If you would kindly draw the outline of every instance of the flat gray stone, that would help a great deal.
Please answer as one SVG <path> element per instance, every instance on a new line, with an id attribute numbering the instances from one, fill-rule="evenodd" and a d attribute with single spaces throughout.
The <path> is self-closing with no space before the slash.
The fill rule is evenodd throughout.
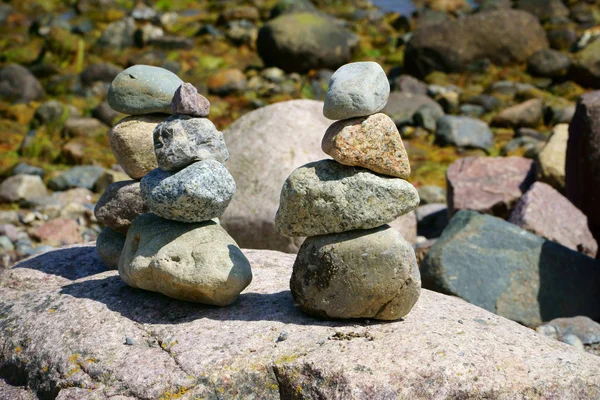
<path id="1" fill-rule="evenodd" d="M 465 148 L 479 148 L 487 151 L 493 148 L 493 136 L 492 132 L 487 124 L 480 120 L 463 116 L 456 116 L 446 115 L 436 120 L 436 141 L 442 145 L 450 145 Z"/>
<path id="2" fill-rule="evenodd" d="M 229 155 L 222 132 L 218 131 L 212 122 L 205 118 L 198 118 L 182 115 L 174 115 L 158 125 L 154 131 L 154 148 L 159 168 L 166 171 L 178 171 L 198 161 L 207 160 L 215 160 L 222 163 L 228 160 Z"/>
<path id="3" fill-rule="evenodd" d="M 224 306 L 233 303 L 243 289 L 250 284 L 252 277 L 250 264 L 235 242 L 220 225 L 211 220 L 201 223 L 184 223 L 166 220 L 152 214 L 143 214 L 134 221 L 127 235 L 124 249 L 119 262 L 119 275 L 129 286 L 162 293 L 172 298 L 206 304 Z"/>
<path id="4" fill-rule="evenodd" d="M 323 115 L 327 118 L 335 120 L 341 120 L 356 117 L 369 116 L 382 110 L 386 106 L 390 91 L 389 82 L 385 73 L 379 64 L 375 62 L 355 62 L 340 67 L 331 77 L 323 108 Z"/>
<path id="5" fill-rule="evenodd" d="M 307 164 L 295 170 L 284 183 L 281 192 L 280 204 L 276 217 L 276 225 L 279 232 L 286 236 L 310 236 L 341 232 L 356 229 L 368 229 L 383 225 L 415 209 L 419 203 L 418 191 L 408 182 L 402 179 L 379 175 L 362 168 L 344 166 L 332 160 L 322 160 Z"/>
<path id="6" fill-rule="evenodd" d="M 222 164 L 214 160 L 205 160 L 193 164 L 176 173 L 172 173 L 158 169 L 153 170 L 141 180 L 141 193 L 144 201 L 152 212 L 166 219 L 184 222 L 203 222 L 221 216 L 235 193 L 236 185 L 232 176 Z"/>
<path id="7" fill-rule="evenodd" d="M 122 234 L 126 234 L 133 220 L 139 215 L 143 213 L 149 212 L 149 209 L 145 204 L 141 196 L 140 189 L 140 182 L 129 180 L 127 181 L 121 181 L 110 184 L 98 201 L 94 210 L 94 214 L 99 222 Z"/>
<path id="8" fill-rule="evenodd" d="M 99 256 L 105 265 L 107 269 L 116 270 L 118 269 L 119 261 L 122 251 L 125 245 L 126 236 L 121 233 L 115 231 L 108 227 L 105 227 L 98 236 L 96 244 L 96 249 Z"/>
<path id="9" fill-rule="evenodd" d="M 290 283 L 291 291 L 296 304 L 307 314 L 320 318 L 344 319 L 355 318 L 371 318 L 385 320 L 396 320 L 407 315 L 419 298 L 421 286 L 420 275 L 413 248 L 402 236 L 399 232 L 387 225 L 376 228 L 310 237 L 306 239 L 299 251 L 294 267 Z"/>
<path id="10" fill-rule="evenodd" d="M 226 308 L 206 306 L 170 299 L 160 294 L 129 288 L 119 277 L 117 271 L 106 271 L 92 244 L 58 249 L 30 259 L 0 273 L 0 338 L 4 368 L 35 392 L 59 399 L 155 399 L 186 390 L 182 398 L 215 398 L 217 393 L 224 398 L 257 398 L 271 400 L 285 398 L 360 399 L 363 393 L 375 399 L 405 398 L 420 400 L 427 399 L 545 397 L 580 399 L 600 397 L 600 358 L 585 353 L 456 298 L 423 289 L 418 302 L 404 319 L 392 322 L 364 321 L 321 321 L 308 317 L 294 306 L 289 289 L 289 280 L 295 256 L 272 251 L 243 250 L 253 268 L 254 280 L 236 302 Z M 286 341 L 276 342 L 283 329 L 288 333 Z M 45 366 L 52 373 L 39 374 Z"/>
<path id="11" fill-rule="evenodd" d="M 110 106 L 116 111 L 126 114 L 137 115 L 155 113 L 171 114 L 171 104 L 174 94 L 178 87 L 182 85 L 183 81 L 174 74 L 166 69 L 152 66 L 142 65 L 135 65 L 120 73 L 112 82 L 108 91 L 107 100 Z"/>

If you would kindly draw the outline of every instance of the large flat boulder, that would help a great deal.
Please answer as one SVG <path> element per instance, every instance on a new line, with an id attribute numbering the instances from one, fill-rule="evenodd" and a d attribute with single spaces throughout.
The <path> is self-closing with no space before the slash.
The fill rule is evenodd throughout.
<path id="1" fill-rule="evenodd" d="M 455 72 L 464 70 L 471 64 L 484 59 L 488 59 L 492 62 L 500 65 L 523 62 L 530 56 L 539 50 L 549 47 L 545 32 L 536 17 L 526 12 L 518 10 L 497 10 L 483 12 L 454 20 L 448 20 L 437 23 L 427 24 L 415 31 L 405 50 L 405 67 L 407 72 L 418 77 L 422 77 L 435 70 L 447 72 Z"/>
<path id="2" fill-rule="evenodd" d="M 441 236 L 432 247 L 421 265 L 423 287 L 459 297 L 487 310 L 532 327 L 555 318 L 581 315 L 600 320 L 600 264 L 596 260 L 524 230 L 517 226 L 498 218 L 471 211 L 461 210 L 453 217 Z"/>
<path id="3" fill-rule="evenodd" d="M 25 261 L 0 274 L 0 378 L 15 386 L 27 385 L 42 398 L 75 399 L 151 399 L 166 398 L 245 399 L 249 398 L 272 399 L 511 398 L 598 398 L 600 394 L 600 358 L 587 354 L 456 298 L 424 290 L 413 310 L 402 321 L 379 323 L 372 321 L 322 321 L 307 317 L 294 307 L 288 287 L 294 256 L 271 251 L 245 250 L 255 275 L 253 282 L 231 307 L 219 308 L 188 303 L 126 286 L 114 271 L 104 271 L 93 244 L 55 250 Z M 13 387 L 3 388 L 0 380 L 0 390 L 20 390 Z"/>

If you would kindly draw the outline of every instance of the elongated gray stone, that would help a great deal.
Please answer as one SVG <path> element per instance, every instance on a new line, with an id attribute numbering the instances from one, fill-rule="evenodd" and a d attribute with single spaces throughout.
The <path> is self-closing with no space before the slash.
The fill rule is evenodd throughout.
<path id="1" fill-rule="evenodd" d="M 232 176 L 222 164 L 214 160 L 205 160 L 193 164 L 176 173 L 172 173 L 158 169 L 152 171 L 142 179 L 140 187 L 143 200 L 152 212 L 166 219 L 184 222 L 203 222 L 221 216 L 235 193 L 236 185 Z"/>
<path id="2" fill-rule="evenodd" d="M 331 78 L 325 99 L 323 111 L 323 115 L 327 118 L 335 120 L 341 120 L 355 117 L 368 116 L 380 111 L 386 106 L 390 91 L 389 82 L 385 73 L 379 64 L 372 62 L 357 62 L 344 65 L 337 70 Z"/>
<path id="3" fill-rule="evenodd" d="M 183 84 L 183 81 L 173 73 L 163 68 L 145 65 L 135 65 L 123 71 L 113 80 L 108 91 L 107 100 L 113 110 L 126 114 L 137 115 L 153 113 L 171 113 L 171 102 L 175 92 L 179 86 Z"/>
<path id="4" fill-rule="evenodd" d="M 307 164 L 295 170 L 288 178 L 283 185 L 280 198 L 280 204 L 276 217 L 276 225 L 279 232 L 286 236 L 310 236 L 341 232 L 356 229 L 367 229 L 377 227 L 390 222 L 416 208 L 419 203 L 418 191 L 408 182 L 402 179 L 379 175 L 362 168 L 344 166 L 332 160 L 322 160 Z"/>
<path id="5" fill-rule="evenodd" d="M 198 161 L 211 159 L 223 163 L 228 160 L 229 155 L 222 132 L 218 131 L 212 122 L 205 118 L 197 118 L 181 115 L 173 115 L 157 126 L 154 131 L 154 148 L 159 168 L 166 171 L 177 171 Z"/>
<path id="6" fill-rule="evenodd" d="M 308 237 L 300 249 L 294 266 L 290 284 L 295 303 L 307 314 L 322 318 L 371 318 L 385 320 L 395 320 L 406 316 L 419 298 L 421 286 L 420 275 L 413 248 L 402 236 L 399 232 L 387 225 L 373 229 L 353 231 L 312 237 Z"/>

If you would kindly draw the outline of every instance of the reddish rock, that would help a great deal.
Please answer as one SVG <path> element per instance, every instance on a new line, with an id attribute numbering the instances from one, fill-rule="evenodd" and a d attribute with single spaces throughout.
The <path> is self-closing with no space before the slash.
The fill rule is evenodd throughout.
<path id="1" fill-rule="evenodd" d="M 588 217 L 589 227 L 597 242 L 600 238 L 600 180 L 600 90 L 582 95 L 577 105 L 575 114 L 569 128 L 569 136 L 567 144 L 567 152 L 565 173 L 566 197 Z"/>
<path id="2" fill-rule="evenodd" d="M 76 244 L 82 242 L 82 239 L 80 231 L 80 227 L 73 219 L 67 219 L 59 218 L 50 221 L 34 229 L 32 234 L 37 240 L 55 246 Z"/>
<path id="3" fill-rule="evenodd" d="M 524 196 L 519 200 L 511 214 L 508 221 L 524 229 L 558 243 L 566 247 L 583 253 L 591 257 L 596 257 L 598 246 L 587 225 L 587 217 L 566 198 L 549 185 L 537 181 Z"/>
<path id="4" fill-rule="evenodd" d="M 415 211 L 411 211 L 388 224 L 393 228 L 399 231 L 402 235 L 411 245 L 415 244 L 417 236 L 417 217 Z"/>
<path id="5" fill-rule="evenodd" d="M 450 216 L 462 209 L 472 210 L 504 218 L 508 217 L 513 206 L 523 194 L 535 182 L 535 168 L 532 160 L 521 157 L 466 157 L 456 161 L 447 169 L 447 195 L 448 211 Z"/>

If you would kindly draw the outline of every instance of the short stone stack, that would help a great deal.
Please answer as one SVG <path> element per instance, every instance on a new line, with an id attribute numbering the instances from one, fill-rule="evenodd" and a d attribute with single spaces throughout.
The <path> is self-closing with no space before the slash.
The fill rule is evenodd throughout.
<path id="1" fill-rule="evenodd" d="M 126 234 L 117 263 L 120 276 L 129 286 L 162 293 L 176 299 L 223 306 L 232 303 L 252 279 L 250 264 L 235 242 L 220 225 L 218 220 L 235 194 L 236 183 L 223 164 L 230 157 L 223 136 L 207 118 L 210 108 L 210 102 L 198 93 L 195 87 L 176 78 L 162 79 L 171 72 L 156 67 L 136 66 L 122 72 L 113 82 L 108 95 L 109 103 L 116 111 L 136 114 L 117 123 L 111 131 L 111 147 L 126 172 L 137 181 L 119 182 L 111 185 L 98 203 L 96 214 L 110 229 L 106 235 Z M 102 248 L 107 253 L 119 248 L 116 240 L 110 241 L 115 245 L 110 246 L 99 238 L 98 251 L 105 262 Z M 170 81 L 179 84 L 165 87 Z M 120 206 L 106 207 L 117 202 Z M 113 266 L 115 257 L 108 259 Z"/>
<path id="2" fill-rule="evenodd" d="M 386 320 L 396 320 L 408 314 L 418 299 L 421 286 L 420 276 L 413 248 L 400 233 L 386 224 L 416 208 L 419 203 L 418 191 L 406 180 L 410 173 L 409 161 L 400 135 L 393 121 L 384 114 L 379 113 L 386 105 L 390 90 L 386 74 L 378 64 L 373 62 L 361 62 L 344 65 L 331 78 L 323 110 L 325 117 L 338 120 L 328 128 L 322 142 L 322 150 L 335 159 L 309 163 L 295 170 L 283 185 L 276 220 L 277 231 L 286 236 L 308 236 L 300 249 L 294 265 L 290 285 L 295 302 L 307 314 L 322 318 L 370 318 Z"/>

